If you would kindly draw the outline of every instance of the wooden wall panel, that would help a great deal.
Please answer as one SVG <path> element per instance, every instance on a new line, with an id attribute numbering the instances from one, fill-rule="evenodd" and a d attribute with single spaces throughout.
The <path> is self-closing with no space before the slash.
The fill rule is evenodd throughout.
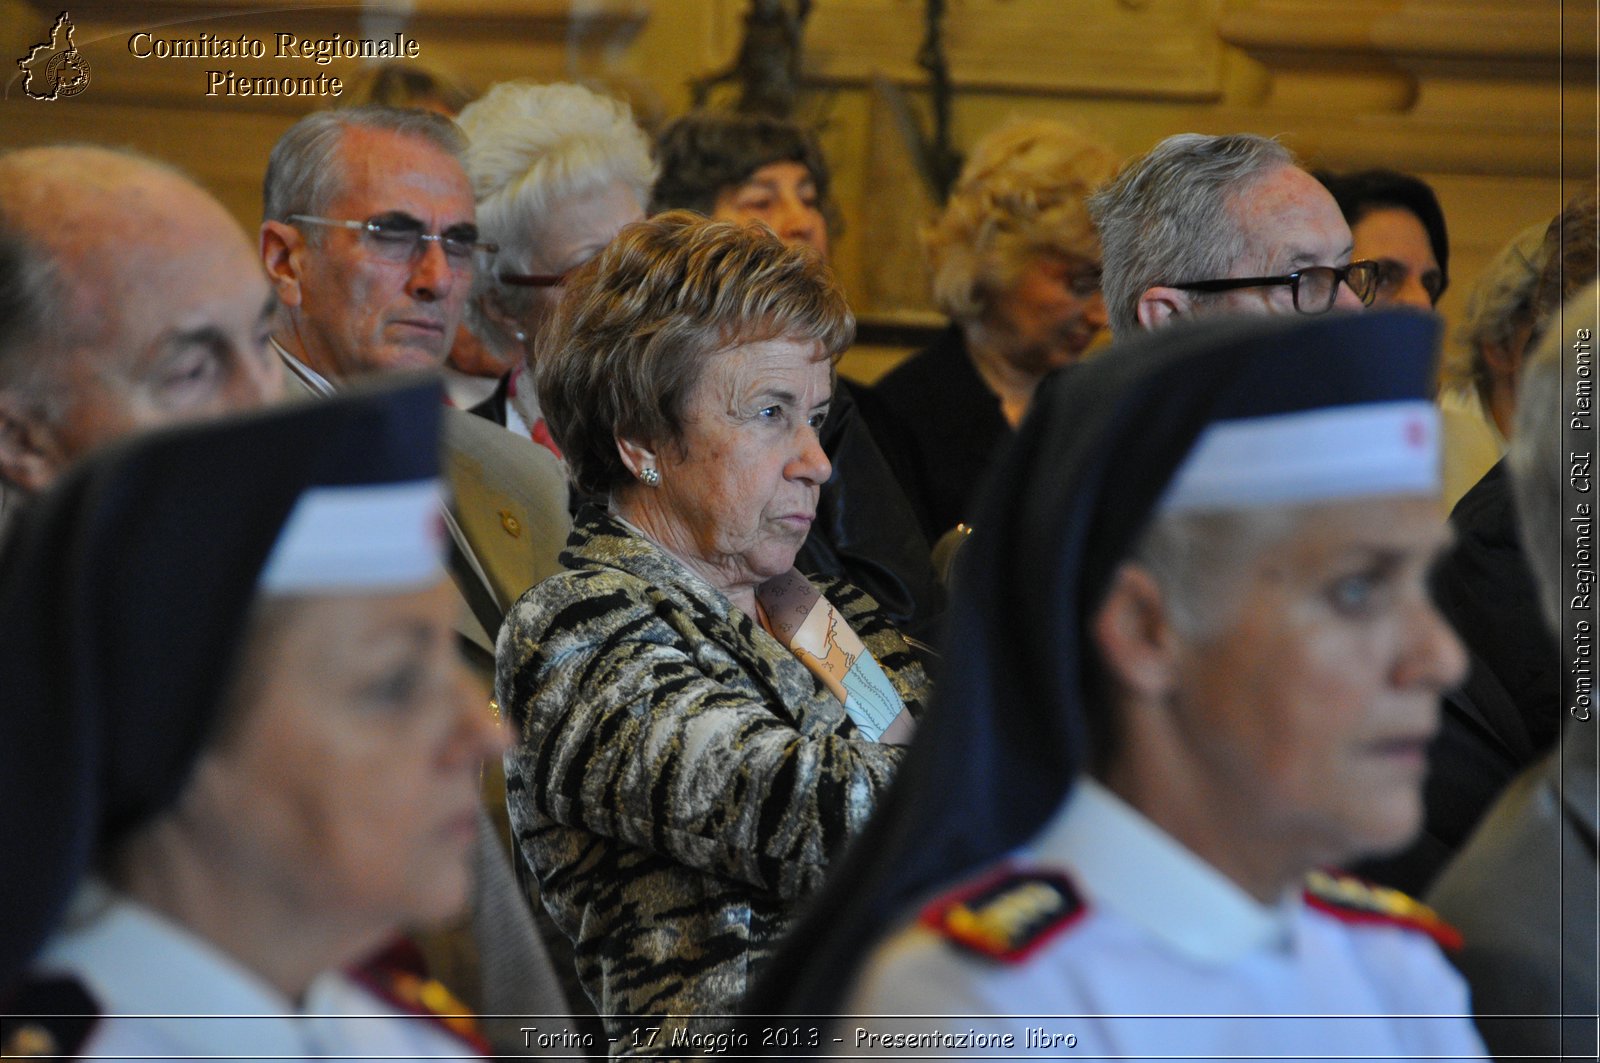
<path id="1" fill-rule="evenodd" d="M 1220 0 L 1114 0 L 1065 4 L 1058 0 L 951 0 L 947 5 L 947 49 L 953 82 L 962 90 L 998 90 L 1051 94 L 1123 95 L 1151 99 L 1212 99 L 1221 93 L 1221 44 L 1212 28 Z M 819 80 L 862 86 L 875 74 L 906 82 L 920 82 L 924 76 L 914 60 L 924 35 L 923 0 L 818 0 L 807 32 L 808 49 Z"/>
<path id="2" fill-rule="evenodd" d="M 1438 188 L 1453 233 L 1455 285 L 1440 309 L 1454 317 L 1479 263 L 1519 226 L 1553 212 L 1568 194 L 1595 184 L 1595 5 L 1589 0 L 962 0 L 947 0 L 947 44 L 954 84 L 953 137 L 961 149 L 1010 116 L 1056 117 L 1082 124 L 1129 156 L 1175 131 L 1279 133 L 1310 162 L 1338 169 L 1386 165 L 1423 175 Z M 652 126 L 688 106 L 688 80 L 728 64 L 737 49 L 748 0 L 370 0 L 366 5 L 302 0 L 271 12 L 251 0 L 95 0 L 70 6 L 94 79 L 81 97 L 49 103 L 26 100 L 13 77 L 0 106 L 0 143 L 15 145 L 67 138 L 130 143 L 179 162 L 212 186 L 248 226 L 257 220 L 260 170 L 275 136 L 316 101 L 204 97 L 203 61 L 134 61 L 125 45 L 133 29 L 326 33 L 402 27 L 420 42 L 422 57 L 481 87 L 501 78 L 580 79 L 622 94 Z M 933 208 L 932 194 L 918 181 L 900 118 L 873 83 L 897 85 L 919 117 L 927 114 L 921 75 L 913 61 L 923 33 L 921 0 L 814 0 L 806 41 L 808 87 L 802 117 L 819 125 L 846 225 L 835 241 L 835 265 L 863 317 L 933 321 L 915 234 Z M 6 69 L 47 31 L 64 0 L 0 0 L 0 54 Z M 321 69 L 347 75 L 357 64 L 341 60 Z M 268 60 L 264 72 L 289 73 L 284 63 Z"/>

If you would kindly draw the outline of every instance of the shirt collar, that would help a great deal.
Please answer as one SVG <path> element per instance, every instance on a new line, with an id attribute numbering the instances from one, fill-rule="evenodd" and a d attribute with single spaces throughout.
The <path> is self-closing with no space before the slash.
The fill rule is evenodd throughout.
<path id="1" fill-rule="evenodd" d="M 1067 800 L 1027 848 L 1031 858 L 1067 867 L 1090 895 L 1093 904 L 1113 911 L 1136 924 L 1183 955 L 1203 963 L 1229 963 L 1256 949 L 1289 948 L 1293 918 L 1300 901 L 1291 893 L 1274 906 L 1263 905 L 1098 782 L 1081 776 Z"/>
<path id="2" fill-rule="evenodd" d="M 65 927 L 47 946 L 36 965 L 40 970 L 73 974 L 85 983 L 107 1014 L 140 1016 L 167 1037 L 201 1055 L 236 1055 L 240 1044 L 249 1043 L 252 1052 L 268 1058 L 302 1058 L 308 1051 L 291 1001 L 220 950 L 152 910 L 94 881 L 79 888 Z M 206 1015 L 264 1016 L 269 1018 L 225 1020 L 193 1018 Z"/>
<path id="3" fill-rule="evenodd" d="M 530 437 L 532 427 L 543 415 L 533 388 L 531 377 L 524 372 L 524 364 L 520 363 L 512 368 L 507 385 L 506 426 L 521 435 Z"/>
<path id="4" fill-rule="evenodd" d="M 595 506 L 581 509 L 568 548 L 577 558 L 609 565 L 645 579 L 662 588 L 672 588 L 696 602 L 700 609 L 727 621 L 736 609 L 728 598 L 686 564 L 658 544 L 638 526 L 611 511 Z M 584 526 L 585 535 L 582 544 L 575 546 L 579 524 Z"/>
<path id="5" fill-rule="evenodd" d="M 335 388 L 329 380 L 287 350 L 273 337 L 270 342 L 287 369 L 294 375 L 311 391 L 319 395 L 328 396 L 334 394 Z"/>

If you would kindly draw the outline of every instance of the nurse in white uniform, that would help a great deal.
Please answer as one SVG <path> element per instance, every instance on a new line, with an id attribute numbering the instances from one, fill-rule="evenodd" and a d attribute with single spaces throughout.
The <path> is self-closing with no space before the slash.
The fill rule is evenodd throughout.
<path id="1" fill-rule="evenodd" d="M 1325 869 L 1405 845 L 1421 824 L 1421 790 L 1441 692 L 1462 678 L 1464 653 L 1429 601 L 1424 576 L 1447 539 L 1438 502 L 1437 415 L 1428 400 L 1436 324 L 1420 314 L 1378 313 L 1290 322 L 1220 322 L 1136 340 L 1054 380 L 989 485 L 985 513 L 958 568 L 958 603 L 936 707 L 908 757 L 888 805 L 757 991 L 749 1010 L 787 1016 L 834 1055 L 964 1058 L 1481 1057 L 1464 985 L 1440 951 L 1455 935 L 1419 903 Z"/>
<path id="2" fill-rule="evenodd" d="M 2 845 L 16 860 L 0 888 L 5 931 L 0 949 L 0 1045 L 7 1056 L 367 1058 L 477 1057 L 482 1044 L 445 989 L 383 957 L 402 926 L 453 916 L 467 899 L 481 760 L 504 751 L 505 734 L 466 685 L 456 655 L 453 593 L 443 570 L 437 471 L 438 384 L 410 384 L 140 437 L 94 457 L 20 514 L 0 552 L 0 667 L 5 686 L 0 755 Z"/>

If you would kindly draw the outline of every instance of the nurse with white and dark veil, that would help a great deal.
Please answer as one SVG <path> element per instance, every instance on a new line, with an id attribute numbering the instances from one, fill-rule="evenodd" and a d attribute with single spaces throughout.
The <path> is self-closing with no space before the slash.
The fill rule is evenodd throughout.
<path id="1" fill-rule="evenodd" d="M 402 927 L 452 916 L 467 900 L 481 761 L 502 752 L 506 735 L 467 684 L 455 650 L 455 597 L 443 568 L 438 475 L 439 386 L 433 382 L 346 395 L 242 418 L 150 434 L 95 455 L 19 515 L 0 551 L 0 663 L 5 711 L 0 716 L 0 844 L 13 861 L 0 882 L 0 1006 L 6 1055 L 87 1055 L 100 1058 L 477 1056 L 482 1047 L 443 987 L 380 959 Z"/>
<path id="2" fill-rule="evenodd" d="M 1437 416 L 1428 400 L 1437 324 L 1422 314 L 1385 313 L 1290 321 L 1216 321 L 1141 338 L 1049 380 L 987 487 L 979 525 L 959 568 L 944 682 L 885 804 L 746 1004 L 750 1015 L 787 1015 L 788 1038 L 842 1055 L 1070 1054 L 1075 1058 L 1475 1058 L 1482 1055 L 1462 982 L 1441 951 L 1454 934 L 1419 903 L 1333 871 L 1349 860 L 1402 847 L 1420 827 L 1422 786 L 1441 692 L 1462 678 L 1463 651 L 1430 602 L 1424 577 L 1447 538 L 1438 502 Z"/>

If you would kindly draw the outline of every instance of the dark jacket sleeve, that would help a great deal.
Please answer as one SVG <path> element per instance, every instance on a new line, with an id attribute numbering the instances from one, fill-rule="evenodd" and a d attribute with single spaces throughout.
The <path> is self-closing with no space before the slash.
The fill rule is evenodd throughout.
<path id="1" fill-rule="evenodd" d="M 929 546 L 910 503 L 857 408 L 852 384 L 841 378 L 822 434 L 822 444 L 835 470 L 820 494 L 816 521 L 795 563 L 808 576 L 841 578 L 872 595 L 891 622 L 905 634 L 933 644 L 945 605 L 945 592 L 934 571 Z"/>

